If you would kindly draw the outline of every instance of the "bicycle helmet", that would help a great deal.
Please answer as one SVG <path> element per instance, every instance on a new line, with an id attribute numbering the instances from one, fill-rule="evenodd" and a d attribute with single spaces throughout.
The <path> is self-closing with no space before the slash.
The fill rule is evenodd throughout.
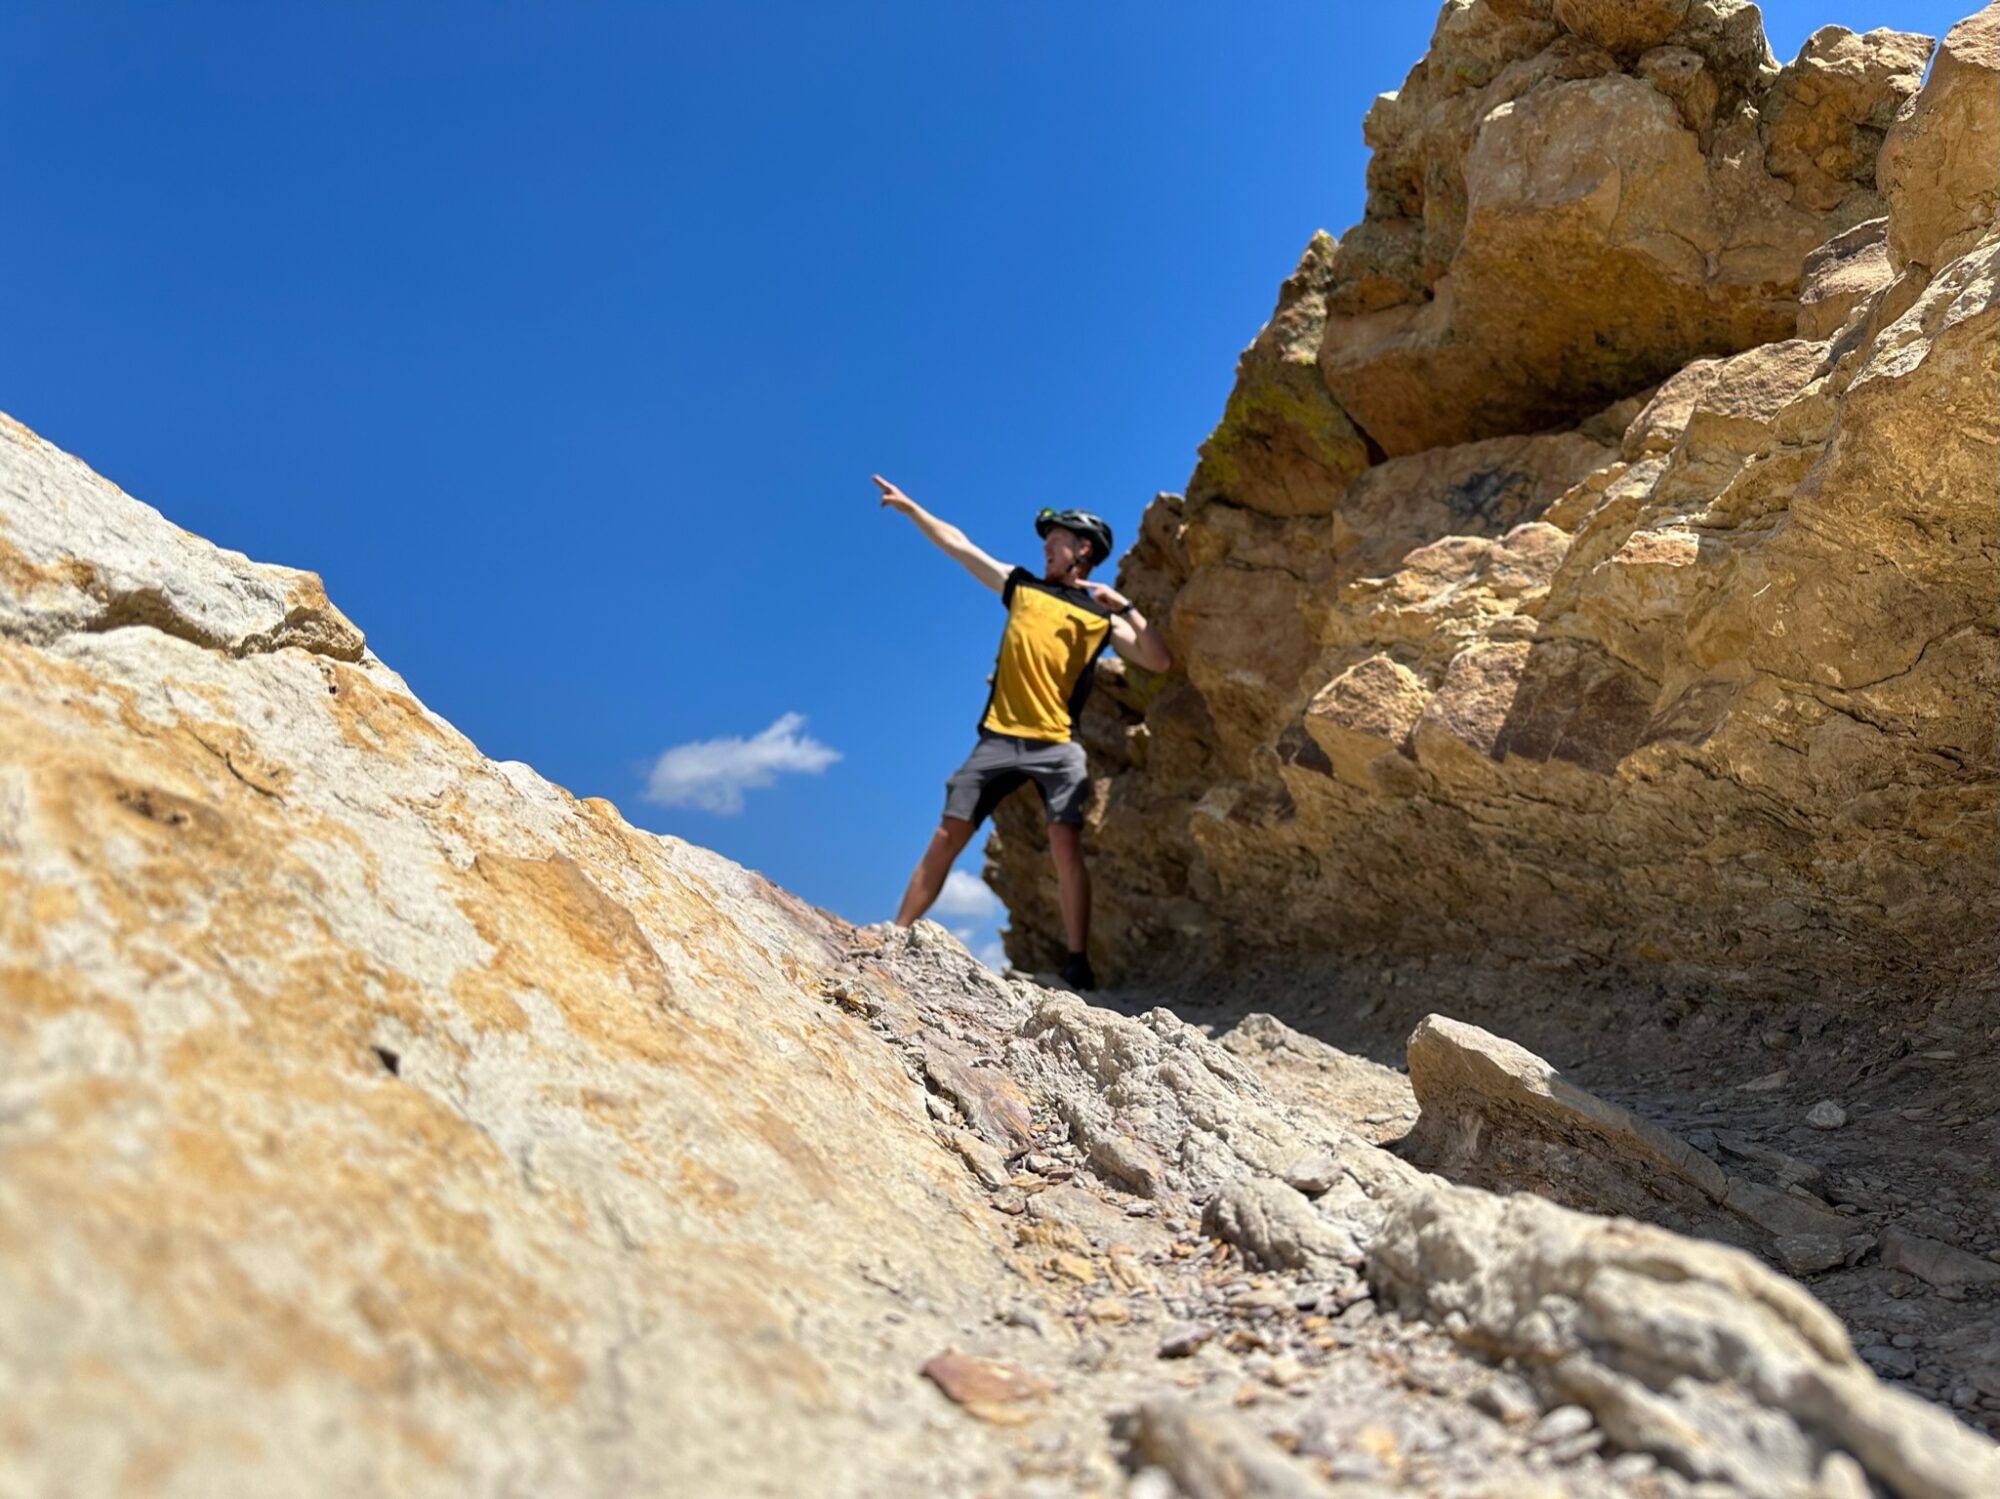
<path id="1" fill-rule="evenodd" d="M 1056 509 L 1044 507 L 1036 514 L 1035 527 L 1038 535 L 1045 538 L 1051 528 L 1059 525 L 1090 542 L 1093 553 L 1089 560 L 1093 566 L 1111 556 L 1113 548 L 1113 534 L 1108 524 L 1097 515 L 1078 509 Z"/>

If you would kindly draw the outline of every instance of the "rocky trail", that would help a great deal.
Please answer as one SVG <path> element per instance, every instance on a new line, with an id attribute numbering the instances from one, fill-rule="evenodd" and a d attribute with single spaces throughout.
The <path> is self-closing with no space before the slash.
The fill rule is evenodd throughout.
<path id="1" fill-rule="evenodd" d="M 1063 1467 L 1097 1445 L 1100 1465 L 1133 1469 L 1132 1491 L 1167 1494 L 1368 1492 L 1511 1493 L 1866 1492 L 1868 1479 L 1843 1458 L 1812 1458 L 1811 1414 L 1730 1408 L 1749 1389 L 1796 1392 L 1797 1370 L 1767 1376 L 1664 1353 L 1620 1365 L 1672 1320 L 1603 1292 L 1577 1297 L 1602 1322 L 1549 1335 L 1522 1302 L 1573 1316 L 1569 1295 L 1639 1265 L 1661 1287 L 1708 1281 L 1731 1286 L 1729 1299 L 1689 1309 L 1682 1339 L 1739 1343 L 1755 1362 L 1788 1338 L 1834 1332 L 1809 1303 L 1736 1256 L 1639 1230 L 1641 1249 L 1549 1205 L 1542 1193 L 1598 1208 L 1621 1193 L 1642 1212 L 1660 1189 L 1665 1134 L 1609 1104 L 1541 1083 L 1551 1069 L 1489 1033 L 1433 1017 L 1412 1041 L 1410 1076 L 1330 1046 L 1260 1011 L 1200 1011 L 1193 1025 L 1129 992 L 1083 1000 L 1043 990 L 1027 1023 L 1008 1028 L 1002 987 L 962 981 L 964 954 L 934 927 L 909 936 L 872 928 L 857 940 L 915 995 L 914 1026 L 886 1011 L 872 1020 L 880 1035 L 910 1040 L 912 1072 L 932 1086 L 932 1109 L 1055 1297 L 1056 1316 L 1010 1304 L 993 1316 L 1033 1335 L 1003 1347 L 1023 1370 L 1064 1366 L 1056 1383 L 982 1415 L 1011 1420 L 1059 1388 L 1110 1416 L 1111 1447 L 1086 1424 L 1046 1430 L 1021 1471 L 1083 1484 L 1087 1471 Z M 1752 1143 L 1758 1124 L 1737 1118 L 1730 1187 L 1696 1203 L 1652 1200 L 1652 1215 L 1779 1252 L 1823 1226 L 1856 1258 L 1874 1220 L 1784 1193 L 1786 1161 Z M 1974 1407 L 1989 1348 L 1960 1338 L 1947 1350 L 1892 1331 L 1864 1362 L 1907 1377 L 1919 1365 Z M 1885 1433 L 1908 1419 L 1920 1445 L 1944 1430 L 1872 1378 L 1849 1408 L 1883 1427 L 1858 1444 L 1883 1455 Z M 1965 1470 L 1872 1475 L 1887 1487 L 1987 1482 L 1979 1445 L 1965 1445 Z M 1412 1157 L 1497 1191 L 1529 1194 L 1507 1200 L 1450 1187 L 1411 1168 Z M 1032 1116 L 1038 1089 L 1060 1116 L 1047 1133 L 1005 1127 Z M 1005 1158 L 956 1132 L 998 1129 L 1019 1153 Z M 1017 1092 L 1022 1037 L 1043 1051 Z M 1072 1055 L 1049 1069 L 1049 1042 Z"/>
<path id="2" fill-rule="evenodd" d="M 1956 1006 L 1911 1025 L 1875 1025 L 1859 1036 L 1833 1037 L 1839 1018 L 1822 1006 L 1775 1004 L 1752 1016 L 1729 1007 L 1705 1020 L 1665 1009 L 1666 1021 L 1605 1035 L 1601 1018 L 1638 1009 L 1630 997 L 1586 991 L 1543 1001 L 1542 1013 L 1516 993 L 1495 997 L 1490 977 L 1470 968 L 1433 973 L 1414 966 L 1341 976 L 1296 993 L 1297 975 L 1252 979 L 1233 1003 L 1218 1002 L 1214 991 L 1169 990 L 1106 1000 L 1131 1011 L 1169 1003 L 1207 1034 L 1222 1039 L 1278 1021 L 1305 1037 L 1399 1070 L 1375 1096 L 1362 1126 L 1392 1149 L 1415 1121 L 1415 1103 L 1401 1072 L 1409 1033 L 1433 1010 L 1509 1024 L 1570 1081 L 1677 1137 L 1725 1171 L 1742 1174 L 1847 1220 L 1822 1232 L 1759 1241 L 1754 1235 L 1720 1235 L 1758 1250 L 1841 1315 L 1864 1359 L 1887 1380 L 1950 1406 L 1978 1429 L 1992 1430 L 2000 1414 L 2000 1229 L 2000 1113 L 1991 1097 L 1989 1055 L 2000 1035 Z M 1559 1184 L 1525 1184 L 1562 1200 Z"/>

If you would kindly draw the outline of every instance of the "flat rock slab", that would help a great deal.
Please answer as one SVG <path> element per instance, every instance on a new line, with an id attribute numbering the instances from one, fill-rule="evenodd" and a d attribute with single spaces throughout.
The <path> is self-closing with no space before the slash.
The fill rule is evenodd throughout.
<path id="1" fill-rule="evenodd" d="M 2000 1284 L 2000 1265 L 1934 1239 L 1892 1227 L 1884 1231 L 1879 1238 L 1881 1261 L 1885 1268 L 1903 1271 L 1942 1289 Z"/>
<path id="2" fill-rule="evenodd" d="M 920 1372 L 943 1392 L 946 1397 L 983 1420 L 997 1424 L 1017 1424 L 1031 1418 L 1030 1405 L 1047 1400 L 1052 1388 L 1048 1381 L 1006 1362 L 948 1351 L 925 1362 Z"/>
<path id="3" fill-rule="evenodd" d="M 1568 1082 L 1555 1067 L 1517 1044 L 1472 1025 L 1434 1014 L 1420 1022 L 1408 1043 L 1409 1076 L 1422 1111 L 1410 1141 L 1412 1157 L 1456 1179 L 1488 1185 L 1529 1185 L 1573 1206 L 1666 1220 L 1683 1231 L 1707 1233 L 1735 1242 L 1760 1242 L 1766 1236 L 1811 1235 L 1838 1240 L 1850 1227 L 1838 1215 L 1795 1192 L 1731 1174 L 1679 1136 Z"/>

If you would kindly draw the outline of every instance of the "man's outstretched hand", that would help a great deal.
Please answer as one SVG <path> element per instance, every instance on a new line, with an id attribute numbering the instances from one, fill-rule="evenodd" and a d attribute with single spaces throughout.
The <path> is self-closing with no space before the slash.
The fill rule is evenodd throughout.
<path id="1" fill-rule="evenodd" d="M 893 508 L 908 514 L 915 503 L 896 486 L 879 475 L 871 475 L 872 481 L 881 489 L 880 502 L 882 506 Z"/>
<path id="2" fill-rule="evenodd" d="M 972 544 L 960 529 L 930 514 L 896 486 L 879 475 L 871 475 L 880 492 L 880 505 L 903 513 L 926 538 L 971 572 L 983 585 L 997 592 L 1002 592 L 1008 572 L 1006 568 Z"/>

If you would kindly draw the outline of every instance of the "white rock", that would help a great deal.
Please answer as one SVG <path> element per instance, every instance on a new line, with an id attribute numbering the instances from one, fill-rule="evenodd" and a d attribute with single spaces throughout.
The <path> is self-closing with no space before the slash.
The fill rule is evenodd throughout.
<path id="1" fill-rule="evenodd" d="M 1815 1103 L 1806 1114 L 1806 1123 L 1813 1128 L 1825 1131 L 1839 1130 L 1848 1122 L 1847 1112 L 1838 1102 L 1828 1099 Z"/>

